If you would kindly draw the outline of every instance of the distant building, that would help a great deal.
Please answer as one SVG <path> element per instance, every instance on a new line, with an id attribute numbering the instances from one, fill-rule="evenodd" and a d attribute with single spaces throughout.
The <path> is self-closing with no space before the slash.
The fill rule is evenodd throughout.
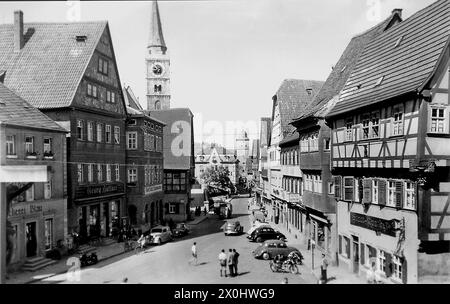
<path id="1" fill-rule="evenodd" d="M 0 140 L 1 144 L 0 149 L 0 161 L 2 165 L 16 166 L 41 165 L 47 166 L 50 173 L 50 180 L 45 183 L 10 183 L 6 185 L 8 195 L 19 192 L 13 199 L 9 205 L 8 216 L 8 238 L 11 243 L 7 254 L 10 258 L 9 269 L 15 269 L 23 265 L 26 260 L 37 257 L 43 257 L 59 243 L 64 241 L 67 235 L 67 223 L 66 154 L 66 131 L 51 119 L 0 83 Z"/>
<path id="2" fill-rule="evenodd" d="M 224 148 L 220 149 L 212 145 L 212 148 L 205 151 L 196 155 L 195 160 L 195 175 L 200 184 L 205 184 L 201 177 L 204 172 L 208 169 L 217 169 L 220 167 L 228 168 L 230 176 L 229 175 L 230 181 L 235 185 L 238 181 L 239 161 L 234 153 L 230 154 L 226 152 L 230 152 Z"/>
<path id="3" fill-rule="evenodd" d="M 246 131 L 242 131 L 235 139 L 235 147 L 237 159 L 239 160 L 239 177 L 247 177 L 247 161 L 249 157 L 250 151 L 250 140 Z"/>
<path id="4" fill-rule="evenodd" d="M 267 117 L 265 118 L 261 118 L 260 126 L 259 143 L 259 155 L 258 166 L 259 180 L 255 180 L 256 188 L 255 195 L 257 203 L 265 203 L 269 204 L 270 196 L 270 187 L 268 171 L 268 147 L 270 142 L 271 132 L 271 118 Z"/>
<path id="5" fill-rule="evenodd" d="M 130 87 L 127 87 L 123 89 L 127 110 L 128 116 L 126 124 L 126 137 L 127 207 L 131 225 L 137 227 L 143 231 L 147 231 L 153 226 L 160 223 L 163 219 L 163 199 L 164 195 L 163 188 L 163 129 L 165 124 L 145 114 L 135 97 Z"/>

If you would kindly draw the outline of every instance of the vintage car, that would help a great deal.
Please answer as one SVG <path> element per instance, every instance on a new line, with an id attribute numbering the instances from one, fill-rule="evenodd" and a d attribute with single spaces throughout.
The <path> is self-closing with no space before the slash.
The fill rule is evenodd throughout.
<path id="1" fill-rule="evenodd" d="M 188 226 L 184 223 L 178 223 L 174 229 L 173 230 L 173 236 L 176 237 L 180 237 L 184 236 L 188 234 L 190 230 Z"/>
<path id="2" fill-rule="evenodd" d="M 252 253 L 255 258 L 262 258 L 266 260 L 274 259 L 273 258 L 278 255 L 282 255 L 287 257 L 291 252 L 297 252 L 301 256 L 302 256 L 300 252 L 297 248 L 288 246 L 286 243 L 280 240 L 267 240 L 255 249 Z"/>
<path id="3" fill-rule="evenodd" d="M 223 229 L 224 229 L 224 233 L 226 236 L 231 235 L 238 235 L 243 233 L 243 227 L 240 223 L 239 221 L 230 221 L 226 223 Z"/>
<path id="4" fill-rule="evenodd" d="M 258 228 L 251 234 L 246 237 L 251 241 L 255 241 L 260 243 L 266 240 L 281 240 L 286 241 L 286 237 L 281 232 L 277 231 L 270 227 L 263 226 Z"/>
<path id="5" fill-rule="evenodd" d="M 150 232 L 152 244 L 155 244 L 160 245 L 163 243 L 171 241 L 173 239 L 171 231 L 169 227 L 167 226 L 157 226 L 153 228 L 152 228 Z"/>

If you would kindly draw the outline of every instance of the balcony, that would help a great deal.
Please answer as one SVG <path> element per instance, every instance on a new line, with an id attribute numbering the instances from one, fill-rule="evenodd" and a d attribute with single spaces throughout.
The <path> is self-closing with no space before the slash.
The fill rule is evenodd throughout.
<path id="1" fill-rule="evenodd" d="M 285 176 L 301 177 L 301 173 L 300 166 L 298 165 L 283 165 L 281 168 L 281 174 Z"/>

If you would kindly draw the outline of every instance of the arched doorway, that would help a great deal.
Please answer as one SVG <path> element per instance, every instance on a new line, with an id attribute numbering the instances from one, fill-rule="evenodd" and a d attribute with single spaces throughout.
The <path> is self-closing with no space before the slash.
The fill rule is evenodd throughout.
<path id="1" fill-rule="evenodd" d="M 150 210 L 151 218 L 151 223 L 150 223 L 152 227 L 156 222 L 156 219 L 155 204 L 153 201 L 151 204 Z"/>
<path id="2" fill-rule="evenodd" d="M 161 110 L 161 103 L 158 99 L 155 103 L 155 110 Z"/>

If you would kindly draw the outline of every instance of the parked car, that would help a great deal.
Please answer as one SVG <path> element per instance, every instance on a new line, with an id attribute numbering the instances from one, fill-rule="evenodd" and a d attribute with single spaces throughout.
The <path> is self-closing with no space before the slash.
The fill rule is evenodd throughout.
<path id="1" fill-rule="evenodd" d="M 226 236 L 231 234 L 235 235 L 242 234 L 243 232 L 243 225 L 242 227 L 239 221 L 230 221 L 226 223 L 223 229 L 224 229 L 224 233 Z"/>
<path id="2" fill-rule="evenodd" d="M 184 223 L 178 223 L 174 229 L 173 230 L 173 236 L 176 237 L 180 237 L 184 236 L 188 234 L 190 230 L 186 224 Z"/>
<path id="3" fill-rule="evenodd" d="M 267 240 L 255 249 L 252 253 L 255 258 L 262 258 L 266 260 L 274 259 L 273 258 L 278 255 L 282 255 L 287 257 L 291 252 L 296 252 L 302 256 L 300 252 L 297 248 L 289 246 L 283 241 L 279 240 Z"/>
<path id="4" fill-rule="evenodd" d="M 271 228 L 270 224 L 265 222 L 259 222 L 261 221 L 256 220 L 252 226 L 247 232 L 248 235 L 251 235 L 257 228 L 262 227 L 267 227 Z"/>
<path id="5" fill-rule="evenodd" d="M 278 239 L 281 240 L 286 241 L 286 237 L 281 233 L 279 231 L 275 231 L 273 228 L 269 227 L 258 227 L 251 235 L 247 236 L 251 241 L 262 242 L 266 240 L 274 240 Z"/>
<path id="6" fill-rule="evenodd" d="M 158 226 L 153 228 L 152 228 L 150 232 L 151 238 L 152 243 L 155 244 L 161 245 L 163 243 L 168 242 L 172 240 L 172 234 L 169 227 L 167 226 Z"/>

